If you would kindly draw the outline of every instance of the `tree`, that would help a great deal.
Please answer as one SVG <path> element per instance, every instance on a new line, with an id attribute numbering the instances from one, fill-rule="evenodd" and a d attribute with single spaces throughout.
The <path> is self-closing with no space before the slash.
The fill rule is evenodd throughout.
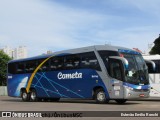
<path id="1" fill-rule="evenodd" d="M 6 85 L 7 83 L 7 64 L 10 59 L 11 61 L 11 58 L 6 54 L 2 51 L 0 49 L 0 87 L 2 85 Z"/>
<path id="2" fill-rule="evenodd" d="M 155 39 L 153 48 L 151 50 L 149 53 L 152 55 L 155 54 L 160 54 L 160 34 L 159 37 L 156 39 Z"/>

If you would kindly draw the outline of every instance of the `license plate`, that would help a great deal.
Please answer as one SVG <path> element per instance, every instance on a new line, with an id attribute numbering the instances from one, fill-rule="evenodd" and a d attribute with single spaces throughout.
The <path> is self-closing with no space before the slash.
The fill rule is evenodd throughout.
<path id="1" fill-rule="evenodd" d="M 143 94 L 138 95 L 141 97 L 142 97 L 146 96 Z"/>

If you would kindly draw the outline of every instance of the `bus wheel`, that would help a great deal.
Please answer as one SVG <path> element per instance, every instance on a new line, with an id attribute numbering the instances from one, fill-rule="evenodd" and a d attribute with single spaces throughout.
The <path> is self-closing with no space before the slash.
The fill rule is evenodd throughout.
<path id="1" fill-rule="evenodd" d="M 32 89 L 30 93 L 30 101 L 36 102 L 38 99 L 37 98 L 37 94 L 35 89 Z"/>
<path id="2" fill-rule="evenodd" d="M 97 89 L 95 93 L 95 99 L 97 103 L 102 104 L 110 102 L 109 101 L 106 97 L 105 93 L 103 89 Z"/>
<path id="3" fill-rule="evenodd" d="M 61 99 L 59 98 L 50 98 L 50 100 L 49 98 L 50 102 L 57 102 Z"/>
<path id="4" fill-rule="evenodd" d="M 22 100 L 26 102 L 27 101 L 29 101 L 29 94 L 25 91 L 27 90 L 23 90 L 21 91 L 22 93 L 21 94 Z"/>
<path id="5" fill-rule="evenodd" d="M 126 99 L 119 99 L 115 100 L 118 104 L 123 104 L 128 100 Z"/>

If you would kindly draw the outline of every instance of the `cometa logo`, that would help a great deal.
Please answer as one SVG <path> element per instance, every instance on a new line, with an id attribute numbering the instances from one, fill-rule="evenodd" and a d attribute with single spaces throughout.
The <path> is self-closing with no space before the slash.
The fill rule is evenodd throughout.
<path id="1" fill-rule="evenodd" d="M 74 72 L 76 73 L 68 74 L 64 74 L 61 72 L 59 72 L 57 76 L 59 80 L 60 79 L 69 79 L 82 78 L 82 73 Z"/>

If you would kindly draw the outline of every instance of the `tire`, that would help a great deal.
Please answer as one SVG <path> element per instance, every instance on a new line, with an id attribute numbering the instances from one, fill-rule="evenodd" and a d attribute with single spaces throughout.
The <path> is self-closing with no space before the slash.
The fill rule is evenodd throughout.
<path id="1" fill-rule="evenodd" d="M 109 99 L 107 99 L 104 91 L 101 87 L 100 89 L 97 89 L 95 93 L 95 97 L 96 103 L 101 104 L 108 103 L 109 101 Z"/>
<path id="2" fill-rule="evenodd" d="M 38 101 L 37 94 L 35 89 L 32 89 L 30 93 L 30 101 L 34 102 Z"/>
<path id="3" fill-rule="evenodd" d="M 23 90 L 22 89 L 21 94 L 22 101 L 26 102 L 29 101 L 29 94 L 25 91 L 27 90 Z"/>
<path id="4" fill-rule="evenodd" d="M 128 100 L 126 99 L 119 99 L 115 100 L 118 104 L 123 104 Z"/>

